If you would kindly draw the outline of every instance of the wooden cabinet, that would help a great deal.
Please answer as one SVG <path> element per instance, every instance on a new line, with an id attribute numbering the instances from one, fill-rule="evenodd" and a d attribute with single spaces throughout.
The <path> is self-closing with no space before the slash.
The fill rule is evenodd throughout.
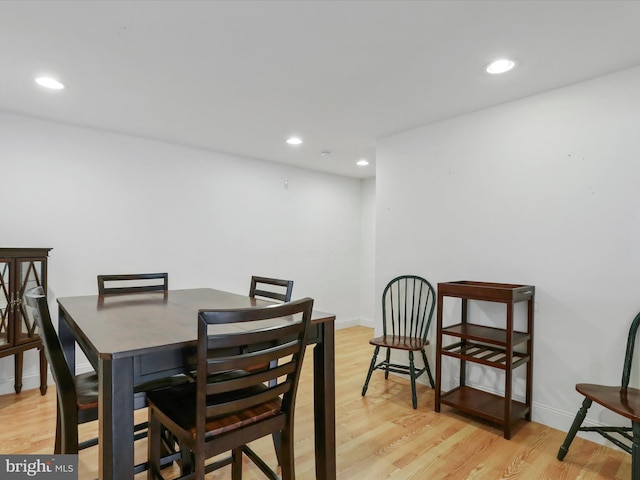
<path id="1" fill-rule="evenodd" d="M 439 413 L 442 403 L 502 425 L 505 439 L 511 439 L 511 427 L 519 418 L 531 421 L 533 358 L 533 319 L 535 286 L 466 281 L 438 283 L 436 371 L 435 410 Z M 504 371 L 505 383 L 503 396 L 478 389 L 467 384 L 467 362 L 477 364 Z M 503 328 L 480 325 L 468 319 L 468 300 L 476 300 L 506 304 L 506 320 Z M 442 391 L 442 357 L 452 357 L 459 360 L 459 385 L 447 391 Z M 445 297 L 461 298 L 461 319 L 459 323 L 443 325 L 443 301 Z M 525 402 L 513 401 L 513 371 L 519 367 L 526 368 Z M 520 331 L 514 330 L 514 305 L 519 302 L 527 302 L 526 327 Z"/>
<path id="2" fill-rule="evenodd" d="M 39 349 L 40 373 L 40 389 L 43 396 L 47 392 L 47 365 L 42 344 L 36 330 L 36 326 L 23 301 L 24 292 L 41 285 L 46 291 L 47 275 L 47 259 L 50 248 L 0 248 L 0 358 L 13 355 L 15 364 L 15 392 L 19 394 L 22 388 L 23 356 L 24 351 L 35 348 Z"/>

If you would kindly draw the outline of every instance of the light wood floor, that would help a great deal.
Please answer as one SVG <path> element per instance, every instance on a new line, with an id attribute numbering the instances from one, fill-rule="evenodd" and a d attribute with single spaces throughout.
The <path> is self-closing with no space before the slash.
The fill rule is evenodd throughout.
<path id="1" fill-rule="evenodd" d="M 441 414 L 433 411 L 434 394 L 430 387 L 418 386 L 418 410 L 411 409 L 409 381 L 393 376 L 385 382 L 383 372 L 374 372 L 366 398 L 360 395 L 372 349 L 367 343 L 373 331 L 363 326 L 338 331 L 336 335 L 337 451 L 338 478 L 345 480 L 405 480 L 461 480 L 465 479 L 510 480 L 609 480 L 630 478 L 630 455 L 576 437 L 564 462 L 556 461 L 556 455 L 566 433 L 534 423 L 520 422 L 511 441 L 503 439 L 500 429 L 444 407 Z M 0 453 L 52 453 L 55 420 L 55 392 L 51 386 L 48 394 L 41 398 L 38 389 L 0 397 Z M 296 472 L 298 480 L 312 480 L 314 476 L 312 380 L 311 363 L 309 355 L 306 360 L 296 408 Z M 83 480 L 97 478 L 97 446 L 79 453 L 79 478 Z M 274 464 L 275 456 L 269 438 L 252 444 L 268 463 Z M 245 461 L 244 478 L 250 480 L 263 478 L 251 462 Z M 95 435 L 96 424 L 82 425 L 81 436 L 88 437 Z M 223 479 L 231 477 L 227 469 L 209 474 L 208 479 Z M 146 456 L 144 440 L 136 443 L 136 454 L 141 461 Z M 177 475 L 170 469 L 167 478 L 172 479 Z M 144 420 L 145 410 L 136 413 Z M 135 478 L 145 478 L 145 473 Z"/>

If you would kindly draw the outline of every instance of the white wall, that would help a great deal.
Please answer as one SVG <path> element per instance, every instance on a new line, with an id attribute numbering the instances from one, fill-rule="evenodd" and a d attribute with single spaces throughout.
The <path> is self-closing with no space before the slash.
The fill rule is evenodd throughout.
<path id="1" fill-rule="evenodd" d="M 362 180 L 361 207 L 361 244 L 360 319 L 360 325 L 367 326 L 373 328 L 375 325 L 375 306 L 378 302 L 375 289 L 375 217 L 376 213 L 375 206 L 376 194 L 375 185 L 376 177 L 366 179 Z"/>
<path id="2" fill-rule="evenodd" d="M 7 247 L 52 247 L 49 266 L 49 297 L 95 294 L 97 273 L 169 271 L 170 288 L 211 287 L 246 294 L 251 274 L 295 279 L 294 297 L 313 296 L 316 308 L 336 313 L 338 323 L 358 323 L 360 306 L 361 220 L 361 181 L 283 165 L 13 115 L 0 113 L 0 173 L 4 202 L 0 232 L 0 245 Z M 0 394 L 13 391 L 13 358 L 0 359 Z M 36 353 L 28 351 L 25 357 L 25 389 L 38 385 Z"/>
<path id="3" fill-rule="evenodd" d="M 378 141 L 376 194 L 376 291 L 379 295 L 386 281 L 400 273 L 419 273 L 435 284 L 443 281 L 470 280 L 531 284 L 536 286 L 535 341 L 533 419 L 566 431 L 582 400 L 573 387 L 578 382 L 619 384 L 628 325 L 640 308 L 640 211 L 640 88 L 640 69 L 636 68 L 389 137 Z M 471 314 L 481 321 L 500 322 L 504 314 L 504 307 L 481 302 Z M 500 390 L 500 378 L 484 370 L 472 372 L 473 381 L 484 389 Z M 611 417 L 594 406 L 590 412 L 589 421 L 599 422 Z M 444 315 L 453 320 L 460 307 L 447 302 Z M 447 364 L 445 382 L 455 382 L 456 371 Z M 435 340 L 435 320 L 430 337 Z M 517 392 L 522 393 L 520 377 Z"/>

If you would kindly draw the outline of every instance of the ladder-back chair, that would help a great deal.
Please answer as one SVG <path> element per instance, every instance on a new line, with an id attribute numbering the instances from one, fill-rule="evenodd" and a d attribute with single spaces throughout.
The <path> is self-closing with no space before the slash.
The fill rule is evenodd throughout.
<path id="1" fill-rule="evenodd" d="M 97 275 L 98 289 L 99 295 L 123 294 L 149 292 L 156 291 L 168 291 L 168 273 L 144 273 L 142 274 L 124 274 L 102 275 Z"/>
<path id="2" fill-rule="evenodd" d="M 266 277 L 252 276 L 251 281 L 249 295 L 251 297 L 258 297 L 276 300 L 283 302 L 288 302 L 291 300 L 293 285 L 294 281 Z"/>
<path id="3" fill-rule="evenodd" d="M 203 480 L 206 472 L 231 465 L 231 479 L 238 480 L 242 478 L 242 455 L 246 455 L 271 479 L 280 479 L 276 474 L 247 444 L 259 438 L 281 432 L 282 480 L 295 480 L 293 424 L 294 406 L 314 300 L 307 298 L 280 305 L 229 310 L 201 310 L 198 315 L 197 379 L 195 383 L 149 393 L 149 454 L 150 462 L 149 479 L 162 478 L 159 466 L 161 429 L 165 428 L 179 439 L 181 448 L 188 448 L 193 454 L 195 461 L 195 472 L 185 472 L 181 478 Z M 231 451 L 230 456 L 206 465 L 204 460 Z M 258 371 L 246 370 L 257 363 L 277 366 Z"/>
<path id="4" fill-rule="evenodd" d="M 57 402 L 57 415 L 54 454 L 77 454 L 79 451 L 98 444 L 98 438 L 93 438 L 80 443 L 78 437 L 78 426 L 98 419 L 98 376 L 96 372 L 91 372 L 75 375 L 70 371 L 58 336 L 52 322 L 46 297 L 42 287 L 36 287 L 25 294 L 27 305 L 30 309 L 37 326 L 56 386 Z M 146 408 L 145 389 L 150 388 L 148 384 L 134 390 L 134 409 Z M 162 462 L 163 465 L 179 459 L 179 453 L 173 452 L 167 454 L 167 444 L 165 446 Z M 135 440 L 146 437 L 146 422 L 135 426 Z M 135 473 L 143 471 L 148 467 L 146 462 L 135 466 Z"/>

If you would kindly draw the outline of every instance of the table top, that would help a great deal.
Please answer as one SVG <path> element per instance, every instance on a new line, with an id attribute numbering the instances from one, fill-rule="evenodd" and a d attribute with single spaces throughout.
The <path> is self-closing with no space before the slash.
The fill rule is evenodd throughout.
<path id="1" fill-rule="evenodd" d="M 97 295 L 57 298 L 59 306 L 63 312 L 69 327 L 78 335 L 101 357 L 137 355 L 151 349 L 166 348 L 179 348 L 197 342 L 197 314 L 200 309 L 246 308 L 254 306 L 273 306 L 273 302 L 257 299 L 242 295 L 211 289 L 197 289 L 171 290 L 164 292 L 156 292 L 101 296 Z M 312 316 L 311 324 L 335 321 L 335 315 L 314 310 Z"/>

